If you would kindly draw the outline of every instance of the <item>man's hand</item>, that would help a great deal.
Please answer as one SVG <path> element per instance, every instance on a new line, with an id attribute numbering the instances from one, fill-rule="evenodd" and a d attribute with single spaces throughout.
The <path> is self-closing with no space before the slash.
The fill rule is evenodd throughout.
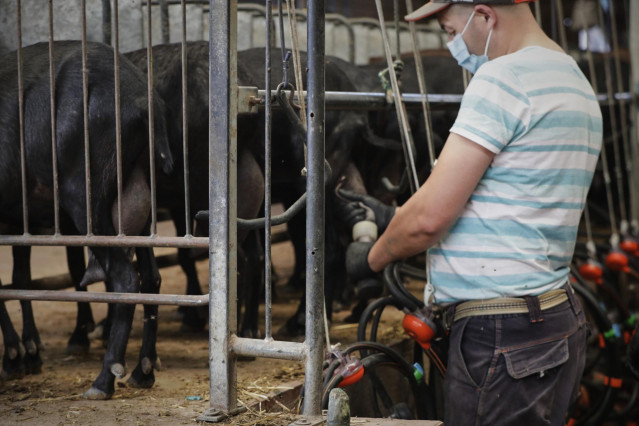
<path id="1" fill-rule="evenodd" d="M 339 195 L 349 200 L 362 203 L 371 209 L 375 215 L 375 221 L 380 234 L 384 232 L 394 215 L 397 207 L 387 205 L 383 203 L 371 196 L 357 193 L 343 189 L 338 190 Z"/>
<path id="2" fill-rule="evenodd" d="M 355 201 L 348 202 L 341 200 L 337 200 L 336 205 L 336 210 L 338 215 L 343 222 L 347 225 L 349 230 L 353 228 L 356 223 L 366 220 L 366 209 L 361 206 L 359 202 L 353 202 Z"/>
<path id="3" fill-rule="evenodd" d="M 349 244 L 346 253 L 346 270 L 349 277 L 355 282 L 368 278 L 376 277 L 376 273 L 370 268 L 367 258 L 370 251 L 374 243 L 370 242 L 353 242 Z"/>

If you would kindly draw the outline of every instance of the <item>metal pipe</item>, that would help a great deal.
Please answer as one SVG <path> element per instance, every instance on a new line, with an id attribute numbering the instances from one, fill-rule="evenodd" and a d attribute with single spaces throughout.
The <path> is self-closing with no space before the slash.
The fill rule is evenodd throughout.
<path id="1" fill-rule="evenodd" d="M 169 2 L 166 0 L 159 0 L 160 9 L 161 17 L 161 25 L 162 43 L 166 44 L 170 43 L 170 36 L 169 13 Z M 170 2 L 173 4 L 180 4 L 177 2 Z M 150 20 L 149 23 L 150 26 Z"/>
<path id="2" fill-rule="evenodd" d="M 181 4 L 182 16 L 182 43 L 181 50 L 182 72 L 182 125 L 183 147 L 184 188 L 185 208 L 185 219 L 186 223 L 185 230 L 187 236 L 192 235 L 192 220 L 190 206 L 190 183 L 189 160 L 188 131 L 188 94 L 187 83 L 188 79 L 187 68 L 187 56 L 186 25 L 186 7 L 185 0 L 182 0 Z"/>
<path id="3" fill-rule="evenodd" d="M 306 347 L 303 343 L 276 341 L 269 340 L 267 339 L 263 340 L 243 338 L 233 335 L 230 340 L 231 345 L 231 349 L 234 355 L 260 357 L 289 360 L 298 361 L 303 361 L 305 358 Z"/>
<path id="4" fill-rule="evenodd" d="M 325 100 L 326 108 L 330 110 L 357 109 L 368 110 L 387 109 L 388 105 L 385 94 L 380 92 L 343 92 L 325 91 Z M 421 108 L 422 101 L 427 101 L 431 106 L 431 108 L 437 108 L 447 106 L 455 106 L 461 104 L 462 94 L 437 94 L 429 93 L 425 97 L 420 94 L 412 93 L 401 93 L 401 101 L 409 108 Z M 253 105 L 264 106 L 266 99 L 266 90 L 257 90 L 257 97 L 252 98 L 249 102 Z M 614 93 L 613 99 L 618 100 L 623 99 L 628 101 L 632 99 L 632 93 L 628 92 Z M 610 102 L 607 94 L 597 94 L 597 99 L 601 104 L 606 105 Z M 293 95 L 294 102 L 300 101 L 296 91 Z M 271 90 L 271 97 L 276 96 L 277 91 Z M 303 97 L 307 99 L 307 92 L 303 90 Z M 287 97 L 290 97 L 290 91 L 284 91 Z M 278 104 L 274 104 L 272 108 L 278 108 Z"/>
<path id="5" fill-rule="evenodd" d="M 157 191 L 156 187 L 155 158 L 155 138 L 154 115 L 154 83 L 152 37 L 152 17 L 150 0 L 147 0 L 147 81 L 148 103 L 148 124 L 149 146 L 149 164 L 151 211 L 151 236 L 157 235 L 157 204 L 156 197 Z"/>
<path id="6" fill-rule="evenodd" d="M 564 23 L 564 19 L 563 0 L 556 0 L 556 6 L 558 25 L 560 43 L 564 51 L 568 52 L 568 46 L 565 26 Z"/>
<path id="7" fill-rule="evenodd" d="M 393 16 L 395 29 L 396 41 L 396 51 L 395 60 L 401 60 L 401 52 L 400 33 L 401 27 L 400 29 L 399 10 L 399 0 L 393 0 Z"/>
<path id="8" fill-rule="evenodd" d="M 25 142 L 24 135 L 25 128 L 24 123 L 24 91 L 22 70 L 23 66 L 22 61 L 22 43 L 21 0 L 17 0 L 17 36 L 18 42 L 17 46 L 18 82 L 18 97 L 19 119 L 20 152 L 21 168 L 22 205 L 23 232 L 24 236 L 29 234 L 27 189 L 26 162 Z"/>
<path id="9" fill-rule="evenodd" d="M 52 0 L 49 0 L 49 72 L 50 94 L 50 108 L 51 130 L 52 163 L 53 179 L 54 222 L 54 231 L 56 235 L 60 235 L 59 200 L 59 183 L 57 161 L 56 122 L 55 87 L 54 43 L 53 22 L 53 11 Z"/>
<path id="10" fill-rule="evenodd" d="M 119 63 L 119 9 L 118 0 L 114 0 L 113 6 L 114 10 L 113 14 L 114 20 L 114 81 L 115 103 L 116 147 L 117 195 L 118 209 L 118 231 L 117 229 L 118 236 L 124 235 L 122 231 L 123 227 L 123 223 L 122 219 L 123 215 L 122 194 L 123 190 L 122 173 L 122 151 L 121 128 L 120 86 Z"/>
<path id="11" fill-rule="evenodd" d="M 271 329 L 272 321 L 271 307 L 272 309 L 271 266 L 272 262 L 271 257 L 271 228 L 272 224 L 271 217 L 271 177 L 272 173 L 271 142 L 271 128 L 272 122 L 271 117 L 271 102 L 265 102 L 265 131 L 264 136 L 265 140 L 264 155 L 264 220 L 265 244 L 264 251 L 265 257 L 264 264 L 265 278 L 264 282 L 265 288 L 265 336 L 266 340 L 271 340 L 272 333 Z M 265 88 L 267 93 L 271 93 L 271 35 L 272 9 L 272 0 L 266 0 L 266 24 L 265 28 L 266 34 L 265 41 Z"/>
<path id="12" fill-rule="evenodd" d="M 208 247 L 208 238 L 204 237 L 192 237 L 188 238 L 180 237 L 118 236 L 110 236 L 88 235 L 84 236 L 74 235 L 19 235 L 14 236 L 10 235 L 0 235 L 0 245 L 27 246 L 63 246 L 128 247 L 170 247 L 193 248 L 204 248 Z"/>
<path id="13" fill-rule="evenodd" d="M 191 296 L 185 295 L 157 294 L 135 293 L 117 293 L 73 292 L 50 290 L 13 290 L 0 288 L 0 300 L 20 300 L 43 301 L 76 302 L 99 303 L 147 304 L 154 305 L 202 306 L 206 306 L 209 302 L 208 295 Z"/>
<path id="14" fill-rule="evenodd" d="M 535 17 L 538 25 L 541 27 L 542 27 L 542 18 L 541 7 L 540 2 L 535 1 L 534 4 Z"/>
<path id="15" fill-rule="evenodd" d="M 321 411 L 322 367 L 324 352 L 323 328 L 317 326 L 322 323 L 324 296 L 324 256 L 325 196 L 324 177 L 325 139 L 324 126 L 325 108 L 324 103 L 325 81 L 325 13 L 324 0 L 309 0 L 308 7 L 307 43 L 308 61 L 308 90 L 307 145 L 308 149 L 307 164 L 308 173 L 307 180 L 308 207 L 306 221 L 306 332 L 305 395 L 303 411 L 305 415 L 319 415 Z"/>
<path id="16" fill-rule="evenodd" d="M 86 0 L 82 0 L 82 66 L 83 88 L 83 120 L 84 142 L 85 168 L 85 185 L 86 207 L 86 229 L 87 235 L 93 235 L 92 209 L 91 171 L 90 152 L 89 116 L 88 73 L 87 46 L 86 11 Z"/>
<path id="17" fill-rule="evenodd" d="M 223 1 L 209 0 L 209 67 L 209 210 L 211 217 L 209 224 L 209 298 L 209 321 L 210 339 L 209 346 L 210 412 L 217 411 L 231 413 L 237 410 L 236 369 L 236 360 L 231 354 L 230 336 L 237 331 L 236 299 L 237 295 L 236 277 L 237 263 L 236 240 L 236 186 L 237 78 L 237 0 Z"/>

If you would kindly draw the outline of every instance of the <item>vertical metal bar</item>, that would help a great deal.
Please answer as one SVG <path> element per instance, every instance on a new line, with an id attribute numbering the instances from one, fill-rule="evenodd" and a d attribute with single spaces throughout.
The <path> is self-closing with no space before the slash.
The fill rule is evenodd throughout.
<path id="1" fill-rule="evenodd" d="M 400 30 L 399 7 L 399 0 L 393 0 L 393 12 L 395 29 L 396 41 L 396 60 L 401 60 L 401 53 Z"/>
<path id="2" fill-rule="evenodd" d="M 267 94 L 267 100 L 265 103 L 265 149 L 264 168 L 265 190 L 264 194 L 265 234 L 265 312 L 265 336 L 266 340 L 272 340 L 272 318 L 271 309 L 272 305 L 271 292 L 271 206 L 271 125 L 271 104 L 270 100 L 271 86 L 271 27 L 270 23 L 272 20 L 272 0 L 266 0 L 266 11 L 265 74 L 265 89 Z"/>
<path id="3" fill-rule="evenodd" d="M 324 181 L 325 136 L 324 132 L 325 98 L 325 11 L 324 0 L 309 0 L 308 5 L 307 45 L 308 57 L 308 126 L 307 130 L 308 146 L 307 166 L 308 170 L 307 185 L 306 252 L 306 340 L 307 354 L 305 370 L 305 395 L 303 411 L 305 415 L 317 415 L 321 413 L 322 366 L 324 349 L 323 330 L 317 325 L 322 323 L 324 296 L 324 228 L 325 224 Z"/>
<path id="4" fill-rule="evenodd" d="M 541 4 L 540 6 L 541 1 L 535 1 L 534 3 L 535 17 L 537 22 L 540 27 L 542 27 L 542 21 Z"/>
<path id="5" fill-rule="evenodd" d="M 18 83 L 18 95 L 19 117 L 20 148 L 21 170 L 22 202 L 23 224 L 23 235 L 29 235 L 28 211 L 27 190 L 26 162 L 26 158 L 24 132 L 24 93 L 22 69 L 22 40 L 21 11 L 21 0 L 17 0 L 17 49 Z"/>
<path id="6" fill-rule="evenodd" d="M 558 0 L 551 0 L 551 38 L 556 42 L 558 41 L 557 26 L 557 14 L 556 1 Z"/>
<path id="7" fill-rule="evenodd" d="M 90 153 L 89 118 L 88 76 L 87 49 L 86 7 L 86 0 L 82 0 L 81 4 L 82 12 L 82 66 L 83 88 L 83 120 L 84 142 L 85 168 L 85 183 L 86 205 L 86 229 L 87 235 L 92 235 L 92 202 L 91 179 Z"/>
<path id="8" fill-rule="evenodd" d="M 629 60 L 631 69 L 629 75 L 630 80 L 629 85 L 629 89 L 632 94 L 631 109 L 632 122 L 631 129 L 631 151 L 628 155 L 632 156 L 632 160 L 635 165 L 639 164 L 639 110 L 637 107 L 637 92 L 639 88 L 639 56 L 637 53 L 639 50 L 639 6 L 636 1 L 630 1 L 626 10 L 628 18 L 627 29 L 628 27 L 629 50 L 630 56 Z M 634 200 L 632 207 L 632 228 L 635 233 L 639 231 L 639 195 Z M 639 187 L 639 167 L 634 167 L 631 178 L 633 181 L 635 188 Z"/>
<path id="9" fill-rule="evenodd" d="M 118 0 L 114 0 L 113 6 L 114 8 L 113 14 L 114 20 L 114 71 L 115 113 L 116 135 L 116 148 L 117 170 L 117 189 L 118 211 L 118 236 L 123 235 L 122 229 L 123 225 L 122 220 L 122 163 L 121 142 L 120 89 L 119 66 L 119 11 Z"/>
<path id="10" fill-rule="evenodd" d="M 60 235 L 59 204 L 59 184 L 57 158 L 56 125 L 55 94 L 55 75 L 54 52 L 53 8 L 51 0 L 49 0 L 49 71 L 50 93 L 50 109 L 51 127 L 52 159 L 53 179 L 54 213 L 54 231 L 55 235 Z"/>
<path id="11" fill-rule="evenodd" d="M 170 37 L 169 14 L 169 6 L 167 0 L 159 0 L 160 9 L 161 17 L 161 24 L 162 44 L 166 44 L 170 43 Z"/>
<path id="12" fill-rule="evenodd" d="M 209 222 L 209 239 L 210 261 L 209 265 L 210 333 L 209 363 L 210 367 L 210 408 L 227 412 L 235 411 L 237 402 L 236 378 L 236 359 L 231 355 L 230 336 L 237 331 L 236 299 L 237 295 L 236 280 L 237 261 L 236 244 L 236 156 L 237 70 L 237 0 L 225 1 L 209 0 L 210 13 L 209 18 L 210 74 L 209 97 L 209 210 L 211 214 Z"/>
<path id="13" fill-rule="evenodd" d="M 186 236 L 192 236 L 192 221 L 190 207 L 190 181 L 189 160 L 188 137 L 188 115 L 187 104 L 188 98 L 187 81 L 188 77 L 187 72 L 187 52 L 186 29 L 186 5 L 185 0 L 181 0 L 182 24 L 182 44 L 181 48 L 182 72 L 182 110 L 183 156 L 184 180 L 185 206 Z"/>
<path id="14" fill-rule="evenodd" d="M 151 0 L 147 0 L 147 82 L 148 104 L 148 126 L 149 144 L 150 184 L 151 206 L 151 236 L 157 235 L 157 198 L 155 156 L 155 139 L 154 116 L 154 75 L 153 71 L 154 67 L 153 55 L 152 24 L 152 15 Z"/>

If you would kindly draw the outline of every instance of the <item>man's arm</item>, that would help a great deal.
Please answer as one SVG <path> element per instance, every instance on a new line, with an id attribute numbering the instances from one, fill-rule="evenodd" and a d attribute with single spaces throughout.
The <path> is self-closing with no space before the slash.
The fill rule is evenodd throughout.
<path id="1" fill-rule="evenodd" d="M 398 209 L 386 230 L 371 249 L 368 258 L 368 263 L 373 271 L 380 271 L 393 261 L 411 256 L 424 251 L 439 241 L 453 224 L 463 209 L 478 183 L 494 158 L 494 153 L 462 136 L 451 132 L 440 155 L 436 166 L 428 179 L 410 199 Z"/>

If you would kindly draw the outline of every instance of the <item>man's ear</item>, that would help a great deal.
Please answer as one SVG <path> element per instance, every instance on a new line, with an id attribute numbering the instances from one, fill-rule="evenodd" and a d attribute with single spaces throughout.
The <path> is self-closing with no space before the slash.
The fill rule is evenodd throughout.
<path id="1" fill-rule="evenodd" d="M 487 5 L 480 4 L 475 6 L 474 10 L 476 15 L 482 17 L 488 25 L 492 28 L 494 27 L 497 21 L 497 16 L 493 8 Z"/>

